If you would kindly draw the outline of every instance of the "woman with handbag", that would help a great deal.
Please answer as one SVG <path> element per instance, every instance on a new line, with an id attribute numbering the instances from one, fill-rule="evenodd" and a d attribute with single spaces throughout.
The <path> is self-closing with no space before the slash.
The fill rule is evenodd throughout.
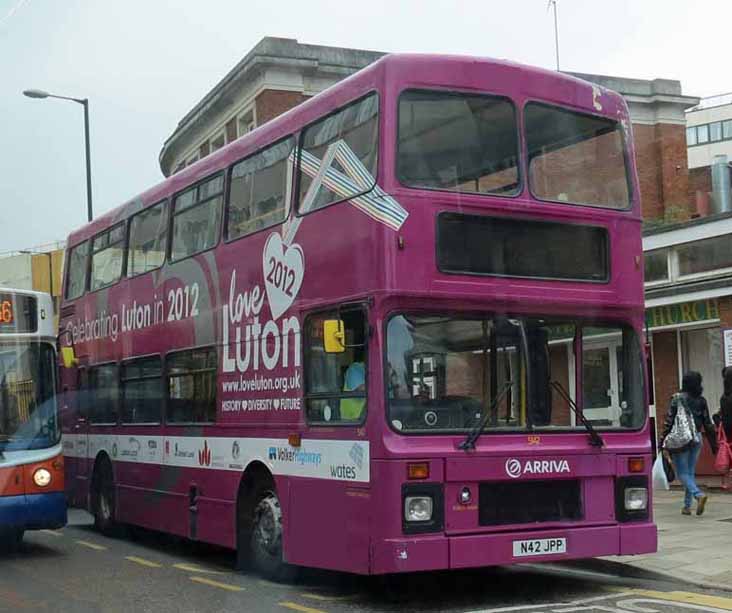
<path id="1" fill-rule="evenodd" d="M 726 460 L 727 470 L 722 473 L 722 480 L 721 487 L 725 490 L 729 489 L 730 463 L 731 452 L 728 444 L 732 443 L 732 367 L 725 367 L 722 371 L 724 390 L 723 395 L 720 400 L 720 410 L 713 418 L 718 430 L 718 439 L 720 444 L 727 444 L 728 448 L 722 450 L 727 452 Z M 715 463 L 715 468 L 720 463 L 719 461 Z"/>
<path id="2" fill-rule="evenodd" d="M 710 416 L 706 400 L 702 395 L 702 375 L 695 371 L 689 371 L 683 376 L 681 391 L 673 396 L 665 421 L 661 442 L 664 452 L 670 453 L 679 479 L 685 487 L 685 496 L 682 514 L 691 516 L 691 505 L 695 498 L 697 503 L 696 514 L 702 516 L 707 502 L 707 496 L 701 492 L 695 481 L 696 464 L 702 448 L 701 432 L 705 433 L 715 455 L 717 451 L 716 434 Z"/>

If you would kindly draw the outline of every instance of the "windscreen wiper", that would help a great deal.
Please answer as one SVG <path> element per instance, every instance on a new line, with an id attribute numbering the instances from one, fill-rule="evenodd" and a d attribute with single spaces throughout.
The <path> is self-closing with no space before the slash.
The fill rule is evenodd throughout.
<path id="1" fill-rule="evenodd" d="M 565 400 L 587 431 L 589 435 L 591 445 L 597 447 L 603 447 L 605 443 L 601 436 L 597 432 L 589 421 L 585 417 L 583 413 L 579 410 L 577 406 L 572 400 L 567 392 L 558 381 L 551 381 L 550 386 L 558 392 L 561 397 Z"/>
<path id="2" fill-rule="evenodd" d="M 513 385 L 512 381 L 507 381 L 501 391 L 496 397 L 480 421 L 468 434 L 463 442 L 458 445 L 458 449 L 467 451 L 475 449 L 475 443 L 480 436 L 496 408 L 501 401 L 506 395 L 509 390 Z"/>

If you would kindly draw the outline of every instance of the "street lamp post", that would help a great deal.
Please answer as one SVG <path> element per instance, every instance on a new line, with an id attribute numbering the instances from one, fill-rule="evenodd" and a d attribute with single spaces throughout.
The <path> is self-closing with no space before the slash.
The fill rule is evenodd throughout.
<path id="1" fill-rule="evenodd" d="M 90 154 L 89 119 L 89 102 L 87 98 L 82 99 L 52 94 L 42 90 L 31 89 L 23 91 L 24 95 L 30 98 L 38 99 L 53 98 L 72 101 L 81 104 L 84 109 L 85 145 L 86 163 L 87 204 L 88 219 L 89 223 L 93 219 L 92 196 Z"/>

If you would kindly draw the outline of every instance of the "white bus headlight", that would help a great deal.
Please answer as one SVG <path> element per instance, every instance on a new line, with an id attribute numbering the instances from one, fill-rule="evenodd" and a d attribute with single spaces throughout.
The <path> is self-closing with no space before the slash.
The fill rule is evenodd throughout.
<path id="1" fill-rule="evenodd" d="M 39 487 L 46 487 L 51 483 L 52 477 L 51 472 L 44 468 L 38 468 L 33 474 L 33 480 L 35 484 Z"/>
<path id="2" fill-rule="evenodd" d="M 627 511 L 641 511 L 647 509 L 648 499 L 648 492 L 647 488 L 626 488 L 624 491 L 624 506 Z"/>
<path id="3" fill-rule="evenodd" d="M 427 496 L 406 496 L 404 506 L 405 520 L 408 522 L 426 522 L 432 520 L 433 510 L 433 501 L 431 497 Z"/>

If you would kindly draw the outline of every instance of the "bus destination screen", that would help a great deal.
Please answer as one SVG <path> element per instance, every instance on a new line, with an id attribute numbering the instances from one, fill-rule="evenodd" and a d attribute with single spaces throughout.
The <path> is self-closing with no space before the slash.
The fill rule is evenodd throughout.
<path id="1" fill-rule="evenodd" d="M 31 296 L 4 293 L 0 293 L 0 333 L 29 333 L 37 331 L 37 302 L 35 298 Z"/>

